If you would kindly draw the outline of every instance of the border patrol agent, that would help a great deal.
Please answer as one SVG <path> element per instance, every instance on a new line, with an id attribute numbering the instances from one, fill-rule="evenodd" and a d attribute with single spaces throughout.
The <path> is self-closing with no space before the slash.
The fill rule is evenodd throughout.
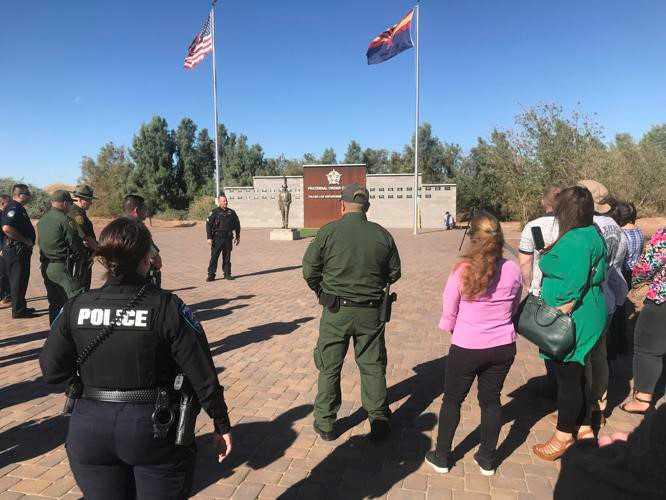
<path id="1" fill-rule="evenodd" d="M 81 282 L 86 291 L 90 290 L 92 277 L 93 253 L 97 246 L 97 241 L 92 221 L 88 218 L 87 211 L 93 204 L 93 200 L 97 199 L 94 195 L 93 189 L 87 185 L 81 185 L 72 193 L 74 201 L 69 211 L 68 215 L 72 218 L 79 228 L 82 239 L 87 251 L 83 255 L 81 266 Z"/>
<path id="2" fill-rule="evenodd" d="M 211 256 L 208 269 L 207 282 L 214 281 L 220 255 L 222 253 L 222 267 L 225 279 L 232 279 L 231 274 L 231 255 L 234 241 L 237 246 L 240 241 L 240 233 L 241 229 L 239 219 L 235 211 L 227 207 L 228 201 L 225 195 L 221 195 L 218 199 L 218 207 L 211 211 L 206 221 L 207 242 L 211 247 Z"/>
<path id="3" fill-rule="evenodd" d="M 145 280 L 150 264 L 151 233 L 142 223 L 122 217 L 110 223 L 101 233 L 97 255 L 108 272 L 109 279 L 102 288 L 85 293 L 67 302 L 55 321 L 40 357 L 40 365 L 45 381 L 52 384 L 64 382 L 74 377 L 82 387 L 77 391 L 71 383 L 67 401 L 74 399 L 66 446 L 72 472 L 85 498 L 98 500 L 161 499 L 183 499 L 189 496 L 195 462 L 194 426 L 198 409 L 175 418 L 176 411 L 184 406 L 182 396 L 178 405 L 176 386 L 181 392 L 185 385 L 173 385 L 182 373 L 194 397 L 213 420 L 219 461 L 225 458 L 231 450 L 230 426 L 227 408 L 204 331 L 188 307 L 175 295 L 157 288 Z M 187 432 L 181 434 L 181 422 L 186 422 Z"/>
<path id="4" fill-rule="evenodd" d="M 77 296 L 84 291 L 83 286 L 78 277 L 83 256 L 85 249 L 77 225 L 67 214 L 73 201 L 69 193 L 63 190 L 56 190 L 51 197 L 51 208 L 40 220 L 37 225 L 39 236 L 41 271 L 46 289 L 49 306 L 49 321 L 53 322 L 56 316 L 67 300 Z"/>
<path id="5" fill-rule="evenodd" d="M 380 320 L 380 307 L 386 286 L 397 281 L 402 274 L 398 250 L 390 233 L 379 225 L 367 220 L 366 213 L 369 207 L 369 195 L 367 189 L 354 182 L 342 191 L 342 218 L 321 228 L 303 256 L 303 275 L 308 285 L 317 295 L 324 308 L 320 322 L 319 337 L 314 353 L 315 365 L 319 371 L 318 390 L 314 407 L 314 429 L 325 440 L 335 440 L 334 424 L 341 404 L 340 373 L 349 343 L 353 339 L 356 361 L 360 371 L 362 404 L 368 414 L 371 427 L 370 439 L 379 440 L 388 435 L 390 414 L 387 398 L 386 369 L 385 323 Z"/>
<path id="6" fill-rule="evenodd" d="M 0 224 L 5 235 L 5 241 L 3 253 L 6 268 L 7 266 L 12 300 L 12 318 L 34 317 L 35 308 L 28 308 L 25 298 L 30 274 L 30 261 L 36 237 L 35 231 L 28 214 L 24 207 L 31 199 L 31 192 L 26 184 L 15 184 L 12 190 L 12 200 L 7 205 L 3 214 Z"/>

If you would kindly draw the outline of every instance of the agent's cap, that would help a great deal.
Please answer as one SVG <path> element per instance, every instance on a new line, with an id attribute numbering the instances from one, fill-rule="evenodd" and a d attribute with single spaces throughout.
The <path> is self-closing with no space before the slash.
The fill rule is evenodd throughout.
<path id="1" fill-rule="evenodd" d="M 91 200 L 98 199 L 94 195 L 94 191 L 92 187 L 88 185 L 79 185 L 73 193 L 72 193 L 74 197 L 83 199 L 87 200 Z"/>
<path id="2" fill-rule="evenodd" d="M 348 185 L 342 190 L 342 194 L 341 199 L 347 202 L 361 204 L 363 205 L 368 203 L 369 199 L 369 193 L 367 189 L 363 186 L 357 183 L 353 183 Z"/>
<path id="3" fill-rule="evenodd" d="M 67 202 L 72 203 L 73 201 L 71 196 L 70 193 L 64 190 L 55 190 L 51 196 L 51 201 L 56 202 Z"/>

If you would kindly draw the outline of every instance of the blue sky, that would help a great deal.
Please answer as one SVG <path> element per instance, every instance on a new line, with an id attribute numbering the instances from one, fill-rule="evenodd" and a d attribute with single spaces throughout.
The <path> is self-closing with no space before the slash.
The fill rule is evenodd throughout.
<path id="1" fill-rule="evenodd" d="M 185 115 L 211 130 L 212 114 L 209 60 L 190 73 L 181 69 L 186 48 L 205 17 L 209 3 L 201 0 L 117 0 L 113 1 L 45 0 L 38 2 L 3 2 L 0 25 L 0 176 L 15 176 L 40 185 L 77 180 L 81 155 L 95 156 L 100 146 L 109 141 L 128 146 L 137 127 L 156 113 L 166 117 L 173 128 Z M 639 136 L 653 125 L 666 121 L 666 67 L 664 63 L 666 4 L 663 0 L 600 0 L 544 2 L 540 0 L 423 0 L 421 26 L 422 78 L 422 120 L 430 122 L 439 138 L 461 144 L 466 150 L 495 127 L 509 128 L 520 109 L 542 102 L 554 102 L 596 115 L 610 140 L 617 131 Z M 352 137 L 366 147 L 402 148 L 413 131 L 414 95 L 414 51 L 406 52 L 383 64 L 367 67 L 364 56 L 369 40 L 405 14 L 414 3 L 405 0 L 323 1 L 285 0 L 221 0 L 218 5 L 217 40 L 221 119 L 232 131 L 241 132 L 264 147 L 267 154 L 294 157 L 333 146 L 341 157 Z"/>

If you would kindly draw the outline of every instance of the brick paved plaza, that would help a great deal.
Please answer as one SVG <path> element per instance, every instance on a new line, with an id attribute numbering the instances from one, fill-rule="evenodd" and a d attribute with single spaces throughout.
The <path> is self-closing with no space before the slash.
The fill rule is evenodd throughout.
<path id="1" fill-rule="evenodd" d="M 456 436 L 458 463 L 447 476 L 435 474 L 422 462 L 435 437 L 449 338 L 437 330 L 442 287 L 454 260 L 462 232 L 433 231 L 414 238 L 408 230 L 393 231 L 403 260 L 403 277 L 394 288 L 400 296 L 387 332 L 389 396 L 394 417 L 394 432 L 387 444 L 370 446 L 361 436 L 369 430 L 360 406 L 359 377 L 353 359 L 349 356 L 343 374 L 343 404 L 339 422 L 344 431 L 334 443 L 322 442 L 312 430 L 312 404 L 316 389 L 316 372 L 312 358 L 320 310 L 301 277 L 300 260 L 309 241 L 269 242 L 267 230 L 244 230 L 240 246 L 233 252 L 234 281 L 204 282 L 208 256 L 202 226 L 187 228 L 152 230 L 162 252 L 165 268 L 163 286 L 175 290 L 196 312 L 206 330 L 234 425 L 235 448 L 231 457 L 221 465 L 213 457 L 210 420 L 202 414 L 198 422 L 199 455 L 193 493 L 199 498 L 297 498 L 504 499 L 550 499 L 559 466 L 540 461 L 530 452 L 530 446 L 551 436 L 553 405 L 537 396 L 544 368 L 533 347 L 519 339 L 517 356 L 502 394 L 505 422 L 500 439 L 500 454 L 504 459 L 495 478 L 481 477 L 471 458 L 478 441 L 479 411 L 474 390 L 463 406 L 463 417 Z M 43 286 L 34 255 L 29 294 L 31 305 L 43 313 L 39 318 L 13 321 L 7 308 L 0 312 L 0 499 L 33 498 L 81 498 L 69 469 L 63 445 L 68 421 L 59 415 L 63 405 L 62 387 L 49 387 L 41 382 L 37 358 L 49 330 Z M 615 409 L 606 431 L 629 430 L 640 421 Z M 623 371 L 617 371 L 610 402 L 613 407 L 630 391 Z M 100 284 L 101 272 L 97 266 L 95 283 Z"/>

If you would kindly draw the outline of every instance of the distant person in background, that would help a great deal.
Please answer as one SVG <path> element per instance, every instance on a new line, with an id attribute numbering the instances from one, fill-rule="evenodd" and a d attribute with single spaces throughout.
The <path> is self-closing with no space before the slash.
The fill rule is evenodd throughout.
<path id="1" fill-rule="evenodd" d="M 590 353 L 586 367 L 588 388 L 593 412 L 597 414 L 601 425 L 605 425 L 605 414 L 607 403 L 607 392 L 609 376 L 607 341 L 607 335 L 617 308 L 624 305 L 629 289 L 623 274 L 622 269 L 627 251 L 627 239 L 617 222 L 611 217 L 614 206 L 617 202 L 611 197 L 607 188 L 602 184 L 593 180 L 582 180 L 577 185 L 590 190 L 594 203 L 594 223 L 599 230 L 604 240 L 606 248 L 606 261 L 608 265 L 608 274 L 602 285 L 607 311 L 606 331 L 602 335 L 601 339 Z"/>
<path id="2" fill-rule="evenodd" d="M 559 309 L 564 314 L 570 314 L 575 326 L 575 344 L 573 350 L 562 360 L 553 360 L 557 378 L 557 422 L 555 432 L 548 441 L 535 445 L 532 449 L 535 455 L 544 460 L 551 461 L 557 460 L 578 439 L 593 439 L 591 412 L 592 407 L 587 401 L 588 389 L 586 385 L 586 359 L 601 337 L 606 325 L 606 307 L 601 285 L 607 273 L 606 250 L 603 239 L 593 224 L 594 205 L 591 193 L 585 188 L 577 186 L 565 189 L 559 194 L 555 211 L 560 234 L 556 242 L 543 253 L 540 262 L 540 267 L 543 274 L 541 297 L 546 305 Z"/>
<path id="3" fill-rule="evenodd" d="M 446 284 L 443 295 L 443 310 L 439 326 L 441 330 L 452 333 L 451 346 L 448 353 L 444 383 L 444 397 L 439 416 L 439 428 L 436 450 L 427 453 L 425 460 L 438 473 L 448 473 L 453 464 L 450 455 L 454 436 L 460 420 L 460 408 L 474 381 L 478 377 L 478 398 L 481 411 L 481 436 L 479 449 L 474 457 L 482 475 L 492 476 L 497 466 L 496 448 L 502 422 L 500 396 L 504 382 L 516 355 L 516 334 L 512 319 L 521 298 L 522 284 L 520 269 L 514 262 L 503 258 L 504 239 L 500 223 L 493 215 L 482 212 L 470 221 L 470 243 L 462 261 L 455 267 Z"/>
<path id="4" fill-rule="evenodd" d="M 9 283 L 8 270 L 5 265 L 3 255 L 4 237 L 4 233 L 0 228 L 0 307 L 8 307 L 11 303 L 11 295 Z M 0 220 L 1 220 L 6 206 L 11 201 L 11 197 L 3 193 L 0 197 Z"/>
<path id="5" fill-rule="evenodd" d="M 524 285 L 533 296 L 540 296 L 543 275 L 539 267 L 539 263 L 543 249 L 551 246 L 558 238 L 559 227 L 554 214 L 557 198 L 561 190 L 558 186 L 550 186 L 544 193 L 541 200 L 541 205 L 544 211 L 544 215 L 527 223 L 522 232 L 519 245 L 519 263 Z M 543 395 L 554 399 L 556 395 L 556 378 L 554 370 L 550 361 L 545 359 L 545 364 L 547 376 L 547 385 Z M 542 246 L 538 248 L 534 237 L 539 231 L 543 241 L 537 242 Z"/>
<path id="6" fill-rule="evenodd" d="M 235 211 L 228 207 L 228 201 L 226 196 L 223 194 L 218 197 L 218 206 L 211 211 L 206 220 L 206 230 L 207 242 L 211 249 L 211 255 L 208 268 L 206 282 L 214 281 L 216 274 L 220 255 L 222 255 L 222 267 L 224 279 L 232 279 L 231 270 L 231 253 L 233 248 L 233 244 L 238 245 L 240 241 L 240 236 L 241 228 L 239 219 Z"/>
<path id="7" fill-rule="evenodd" d="M 88 217 L 87 212 L 92 206 L 95 199 L 94 192 L 90 186 L 86 185 L 80 185 L 72 194 L 74 200 L 68 215 L 72 218 L 79 228 L 86 250 L 85 258 L 82 262 L 82 270 L 81 281 L 85 291 L 89 291 L 91 287 L 92 272 L 93 260 L 92 256 L 97 247 L 97 241 L 92 221 Z"/>
<path id="8" fill-rule="evenodd" d="M 455 228 L 455 220 L 454 218 L 449 211 L 446 211 L 444 218 L 444 222 L 446 230 L 450 230 Z"/>
<path id="9" fill-rule="evenodd" d="M 662 227 L 652 237 L 646 247 L 645 251 L 632 270 L 633 285 L 647 284 L 649 288 L 644 302 L 644 306 L 638 317 L 634 335 L 634 359 L 633 363 L 634 389 L 633 399 L 619 407 L 628 413 L 645 414 L 654 409 L 657 398 L 655 394 L 663 390 L 664 371 L 664 363 L 666 356 L 666 227 Z M 662 453 L 664 443 L 662 439 Z"/>

